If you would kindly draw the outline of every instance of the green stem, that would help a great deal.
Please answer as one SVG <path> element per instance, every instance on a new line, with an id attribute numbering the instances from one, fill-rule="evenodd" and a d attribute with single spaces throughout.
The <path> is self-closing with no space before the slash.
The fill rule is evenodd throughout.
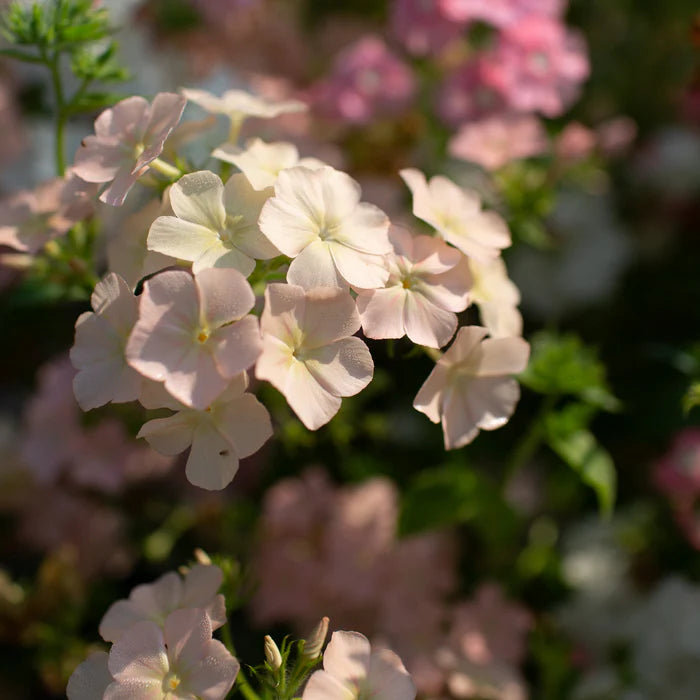
<path id="1" fill-rule="evenodd" d="M 508 461 L 502 477 L 502 485 L 504 489 L 514 476 L 525 464 L 531 460 L 541 445 L 544 438 L 544 418 L 554 407 L 559 397 L 554 394 L 546 396 L 541 405 L 527 432 L 521 438 L 515 446 Z"/>
<path id="2" fill-rule="evenodd" d="M 67 117 L 65 106 L 64 96 L 60 73 L 59 60 L 59 54 L 56 52 L 49 57 L 45 57 L 46 62 L 50 70 L 56 106 L 55 150 L 55 159 L 57 174 L 63 176 L 65 169 L 65 126 Z"/>
<path id="3" fill-rule="evenodd" d="M 179 179 L 182 175 L 182 171 L 175 166 L 159 158 L 157 158 L 149 163 L 149 166 L 169 179 Z"/>

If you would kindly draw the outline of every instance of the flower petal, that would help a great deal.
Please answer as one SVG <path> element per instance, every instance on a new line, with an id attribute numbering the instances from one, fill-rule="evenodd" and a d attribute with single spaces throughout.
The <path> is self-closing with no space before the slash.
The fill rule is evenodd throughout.
<path id="1" fill-rule="evenodd" d="M 407 336 L 416 344 L 436 348 L 444 346 L 453 336 L 457 327 L 457 318 L 455 314 L 437 307 L 421 294 L 409 292 L 406 296 L 406 301 L 404 311 L 404 322 Z"/>
<path id="2" fill-rule="evenodd" d="M 173 185 L 170 191 L 170 200 L 173 211 L 178 218 L 207 228 L 216 233 L 220 232 L 224 227 L 226 214 L 223 202 L 224 185 L 219 177 L 212 172 L 205 170 L 184 175 Z"/>
<path id="3" fill-rule="evenodd" d="M 371 355 L 365 343 L 359 338 L 352 337 L 339 340 L 329 345 L 323 346 L 306 353 L 304 362 L 308 370 L 324 389 L 335 396 L 351 396 L 357 394 L 368 385 L 372 378 L 374 367 Z"/>
<path id="4" fill-rule="evenodd" d="M 323 660 L 324 670 L 340 681 L 349 685 L 356 684 L 367 677 L 370 667 L 370 644 L 366 637 L 358 632 L 344 631 L 337 631 L 332 634 L 331 640 L 324 651 Z"/>
<path id="5" fill-rule="evenodd" d="M 102 698 L 107 687 L 113 680 L 108 668 L 108 654 L 104 652 L 94 652 L 74 670 L 68 682 L 66 691 L 68 700 L 94 700 L 98 698 Z"/>
<path id="6" fill-rule="evenodd" d="M 108 665 L 111 675 L 118 681 L 161 681 L 169 669 L 168 659 L 165 648 L 163 634 L 160 628 L 152 621 L 142 621 L 136 623 L 124 632 L 111 648 Z"/>
<path id="7" fill-rule="evenodd" d="M 255 303 L 255 296 L 250 285 L 238 270 L 210 268 L 199 272 L 194 276 L 200 302 L 201 316 L 209 327 L 216 328 L 245 316 L 253 307 Z"/>
<path id="8" fill-rule="evenodd" d="M 238 470 L 239 458 L 233 444 L 226 438 L 209 421 L 201 422 L 194 432 L 192 446 L 186 465 L 186 474 L 189 481 L 194 485 L 207 490 L 220 490 L 224 488 L 231 482 Z"/>
<path id="9" fill-rule="evenodd" d="M 361 317 L 363 331 L 367 337 L 377 339 L 400 338 L 405 335 L 404 320 L 404 308 L 407 292 L 402 286 L 395 285 L 387 288 L 368 291 L 358 293 L 357 302 L 357 307 Z"/>
<path id="10" fill-rule="evenodd" d="M 336 287 L 343 288 L 347 287 L 346 283 L 337 268 L 330 250 L 332 244 L 319 240 L 315 240 L 301 251 L 299 255 L 291 262 L 287 275 L 287 280 L 289 284 L 301 286 L 306 289 L 313 289 L 317 287 Z"/>
<path id="11" fill-rule="evenodd" d="M 175 455 L 181 453 L 191 445 L 193 437 L 194 429 L 191 418 L 185 410 L 168 417 L 150 420 L 142 426 L 136 437 L 145 439 L 153 449 L 164 455 Z"/>

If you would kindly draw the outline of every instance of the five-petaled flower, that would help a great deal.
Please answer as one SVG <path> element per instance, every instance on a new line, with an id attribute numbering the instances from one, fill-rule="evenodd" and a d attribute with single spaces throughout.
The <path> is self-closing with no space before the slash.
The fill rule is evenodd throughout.
<path id="1" fill-rule="evenodd" d="M 140 96 L 128 97 L 100 114 L 95 121 L 95 134 L 85 137 L 75 156 L 74 171 L 83 180 L 94 183 L 111 183 L 100 195 L 101 200 L 113 206 L 122 205 L 130 189 L 162 152 L 165 141 L 180 119 L 186 103 L 184 97 L 171 93 L 158 93 L 151 104 Z"/>
<path id="2" fill-rule="evenodd" d="M 437 363 L 414 399 L 413 406 L 435 423 L 442 422 L 445 449 L 453 449 L 461 447 L 472 441 L 480 430 L 494 430 L 504 425 L 509 419 L 519 398 L 519 384 L 510 376 L 524 371 L 529 357 L 529 344 L 520 337 L 486 338 L 487 329 L 476 326 L 468 326 L 460 328 L 454 342 Z"/>
<path id="3" fill-rule="evenodd" d="M 263 335 L 263 351 L 256 365 L 256 377 L 270 382 L 283 393 L 289 404 L 308 429 L 315 430 L 329 421 L 339 410 L 342 397 L 354 395 L 366 387 L 373 375 L 373 361 L 365 343 L 353 335 L 360 327 L 360 319 L 354 302 L 349 293 L 341 289 L 324 287 L 307 291 L 297 285 L 281 284 L 269 284 L 265 293 L 265 307 L 261 319 L 261 328 Z"/>

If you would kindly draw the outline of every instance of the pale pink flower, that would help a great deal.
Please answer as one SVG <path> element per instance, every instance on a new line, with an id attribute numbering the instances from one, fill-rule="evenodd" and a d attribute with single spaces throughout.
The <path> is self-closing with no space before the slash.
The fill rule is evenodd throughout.
<path id="1" fill-rule="evenodd" d="M 5 245 L 24 252 L 35 253 L 40 250 L 45 243 L 68 232 L 76 222 L 88 216 L 92 210 L 88 185 L 70 171 L 65 178 L 58 178 L 42 183 L 33 191 L 22 191 L 9 196 L 0 203 L 0 244 Z"/>
<path id="2" fill-rule="evenodd" d="M 142 279 L 177 263 L 177 259 L 147 249 L 147 237 L 150 226 L 158 216 L 172 215 L 169 198 L 169 188 L 167 188 L 161 201 L 154 199 L 137 211 L 116 224 L 107 246 L 107 258 L 109 270 L 118 274 L 125 280 L 131 289 L 135 289 L 137 285 Z"/>
<path id="3" fill-rule="evenodd" d="M 384 289 L 358 290 L 357 304 L 365 336 L 378 339 L 408 337 L 416 344 L 439 348 L 448 342 L 457 328 L 457 313 L 467 308 L 471 281 L 466 258 L 458 251 L 438 239 L 428 236 L 413 236 L 407 231 L 394 227 L 388 233 L 395 252 L 387 256 L 386 263 L 391 274 Z"/>
<path id="4" fill-rule="evenodd" d="M 344 173 L 327 166 L 314 170 L 298 166 L 281 172 L 275 185 L 275 195 L 266 202 L 262 210 L 259 223 L 262 231 L 281 252 L 293 259 L 287 275 L 288 283 L 310 289 L 323 286 L 343 287 L 349 284 L 366 289 L 384 286 L 389 274 L 382 257 L 393 250 L 387 236 L 389 221 L 384 213 L 374 205 L 359 201 L 361 193 L 358 183 Z"/>
<path id="5" fill-rule="evenodd" d="M 140 393 L 141 376 L 126 363 L 125 346 L 138 317 L 138 302 L 124 280 L 114 273 L 110 273 L 96 285 L 91 298 L 91 304 L 94 311 L 81 314 L 76 322 L 75 342 L 70 352 L 71 361 L 78 371 L 73 383 L 76 398 L 82 409 L 86 411 L 110 402 L 121 403 L 135 400 Z"/>
<path id="6" fill-rule="evenodd" d="M 412 98 L 415 90 L 415 80 L 410 68 L 390 51 L 382 39 L 378 36 L 368 35 L 342 50 L 336 58 L 330 76 L 313 86 L 311 93 L 315 108 L 321 115 L 354 124 L 364 124 L 383 115 L 394 114 L 404 109 Z"/>
<path id="7" fill-rule="evenodd" d="M 555 142 L 555 153 L 561 159 L 567 161 L 577 161 L 586 158 L 592 153 L 596 146 L 597 139 L 595 133 L 590 129 L 579 122 L 573 121 L 567 124 L 558 136 Z"/>
<path id="8" fill-rule="evenodd" d="M 165 388 L 177 399 L 188 406 L 203 410 L 228 387 L 229 380 L 252 365 L 260 353 L 262 347 L 257 318 L 247 314 L 253 307 L 255 300 L 252 289 L 240 272 L 233 269 L 207 268 L 193 277 L 186 271 L 165 271 L 146 282 L 140 299 L 139 318 L 126 345 L 126 355 L 128 363 L 148 378 L 165 383 Z"/>
<path id="9" fill-rule="evenodd" d="M 488 263 L 481 263 L 473 259 L 469 259 L 469 269 L 471 273 L 473 283 L 470 292 L 471 300 L 478 306 L 482 324 L 486 327 L 492 337 L 522 336 L 523 319 L 517 308 L 520 302 L 520 292 L 514 283 L 509 279 L 503 258 L 499 257 Z"/>
<path id="10" fill-rule="evenodd" d="M 227 90 L 220 98 L 208 91 L 197 89 L 182 89 L 181 94 L 188 100 L 210 113 L 225 116 L 231 121 L 231 141 L 235 141 L 243 121 L 248 117 L 270 119 L 285 114 L 290 114 L 307 111 L 308 107 L 305 103 L 298 100 L 270 100 L 262 96 L 243 90 Z"/>
<path id="11" fill-rule="evenodd" d="M 485 665 L 495 661 L 518 666 L 523 660 L 526 650 L 526 637 L 533 625 L 532 615 L 523 607 L 506 599 L 500 586 L 493 584 L 482 584 L 471 601 L 461 603 L 454 608 L 451 615 L 452 627 L 449 638 L 452 646 L 473 663 Z"/>
<path id="12" fill-rule="evenodd" d="M 62 356 L 43 365 L 37 372 L 37 391 L 24 408 L 23 423 L 20 441 L 21 456 L 39 482 L 50 482 L 55 480 L 64 466 L 71 460 L 82 437 L 82 429 L 80 423 L 80 413 L 73 394 L 73 383 L 75 371 L 68 357 Z"/>
<path id="13" fill-rule="evenodd" d="M 93 652 L 85 661 L 78 665 L 70 676 L 66 690 L 68 700 L 101 700 L 106 689 L 113 681 L 108 665 L 108 652 Z"/>
<path id="14" fill-rule="evenodd" d="M 248 141 L 244 150 L 230 143 L 224 144 L 213 151 L 212 156 L 236 166 L 246 177 L 255 190 L 263 190 L 274 185 L 280 172 L 285 169 L 300 165 L 313 169 L 321 168 L 325 163 L 315 158 L 299 158 L 298 150 L 294 144 L 286 142 L 280 142 L 266 143 L 257 137 Z"/>
<path id="15" fill-rule="evenodd" d="M 513 161 L 541 154 L 547 150 L 548 142 L 546 133 L 539 119 L 532 115 L 505 115 L 492 117 L 463 125 L 458 132 L 449 142 L 448 151 L 453 157 L 477 163 L 489 170 L 496 170 Z"/>
<path id="16" fill-rule="evenodd" d="M 399 511 L 399 499 L 396 487 L 388 478 L 374 478 L 354 486 L 334 487 L 322 471 L 309 469 L 302 477 L 280 481 L 266 493 L 255 561 L 258 582 L 252 609 L 258 624 L 293 623 L 295 629 L 304 634 L 324 614 L 329 614 L 337 627 L 354 626 L 367 635 L 385 639 L 403 655 L 413 656 L 417 652 L 432 650 L 442 637 L 442 624 L 447 612 L 446 597 L 454 589 L 454 552 L 451 541 L 439 532 L 398 539 L 396 534 Z"/>
<path id="17" fill-rule="evenodd" d="M 501 27 L 507 26 L 521 20 L 530 15 L 540 15 L 553 18 L 557 18 L 561 16 L 567 4 L 567 0 L 437 0 L 439 9 L 447 17 L 455 21 L 468 22 L 479 20 Z"/>
<path id="18" fill-rule="evenodd" d="M 413 194 L 413 214 L 435 228 L 442 237 L 469 257 L 485 263 L 497 258 L 501 250 L 511 244 L 510 232 L 502 218 L 493 211 L 482 211 L 480 197 L 476 191 L 461 188 L 446 177 L 436 175 L 428 183 L 423 173 L 416 169 L 405 169 L 400 171 L 401 176 Z"/>
<path id="19" fill-rule="evenodd" d="M 357 632 L 335 631 L 323 655 L 323 663 L 324 669 L 314 672 L 307 683 L 302 696 L 303 700 L 348 700 L 373 697 L 377 700 L 414 700 L 416 693 L 415 686 L 399 657 L 393 652 L 387 649 L 372 650 L 368 638 Z"/>
<path id="20" fill-rule="evenodd" d="M 373 363 L 368 348 L 362 340 L 352 335 L 360 329 L 360 318 L 352 298 L 345 290 L 325 287 L 307 290 L 295 285 L 281 284 L 269 284 L 265 292 L 265 306 L 261 319 L 261 329 L 263 336 L 263 351 L 256 365 L 256 376 L 273 384 L 285 397 L 289 404 L 307 428 L 314 431 L 329 421 L 339 410 L 342 397 L 355 395 L 367 386 L 373 375 Z"/>
<path id="21" fill-rule="evenodd" d="M 262 206 L 271 194 L 271 190 L 255 191 L 244 174 L 234 174 L 224 185 L 219 176 L 210 171 L 198 171 L 184 176 L 171 187 L 169 198 L 175 216 L 160 216 L 151 225 L 147 241 L 148 249 L 176 258 L 192 261 L 194 274 L 211 267 L 236 269 L 248 277 L 255 267 L 256 259 L 271 259 L 280 253 L 260 231 L 257 224 Z"/>
<path id="22" fill-rule="evenodd" d="M 519 384 L 510 376 L 524 371 L 529 357 L 529 344 L 521 338 L 486 338 L 487 329 L 475 326 L 461 327 L 454 342 L 440 359 L 414 399 L 413 406 L 435 423 L 442 422 L 445 449 L 454 449 L 464 446 L 474 439 L 480 430 L 494 430 L 504 425 L 512 414 L 519 397 Z"/>
<path id="23" fill-rule="evenodd" d="M 439 52 L 461 35 L 465 23 L 451 20 L 440 11 L 440 0 L 394 0 L 390 7 L 390 30 L 394 37 L 412 54 L 422 56 Z"/>
<path id="24" fill-rule="evenodd" d="M 162 628 L 150 621 L 137 622 L 123 634 L 113 646 L 109 654 L 108 669 L 115 680 L 106 689 L 102 700 L 122 700 L 140 698 L 151 700 L 160 700 L 200 698 L 208 700 L 223 700 L 232 687 L 240 667 L 238 662 L 220 641 L 212 639 L 212 628 L 210 620 L 205 611 L 199 608 L 174 610 L 167 618 Z"/>
<path id="25" fill-rule="evenodd" d="M 173 93 L 159 93 L 150 105 L 144 98 L 137 96 L 127 98 L 101 113 L 95 121 L 95 135 L 86 136 L 75 155 L 74 172 L 85 181 L 95 183 L 110 183 L 100 196 L 101 200 L 113 206 L 120 206 L 139 177 L 149 169 L 149 164 L 161 154 L 165 141 L 180 119 L 186 103 L 185 99 Z"/>
<path id="26" fill-rule="evenodd" d="M 137 436 L 146 439 L 153 448 L 166 455 L 175 455 L 192 446 L 186 465 L 186 477 L 194 485 L 211 490 L 219 490 L 228 485 L 238 471 L 239 460 L 256 453 L 273 434 L 269 414 L 263 405 L 250 393 L 244 393 L 248 383 L 246 374 L 242 373 L 233 379 L 226 390 L 221 394 L 204 410 L 191 409 L 165 396 L 159 401 L 149 403 L 143 394 L 140 401 L 148 408 L 165 407 L 178 411 L 169 417 L 151 420 L 142 427 Z"/>
<path id="27" fill-rule="evenodd" d="M 512 110 L 527 112 L 537 111 L 549 117 L 559 116 L 576 99 L 581 83 L 589 76 L 589 64 L 584 40 L 580 35 L 568 30 L 559 20 L 537 15 L 530 15 L 504 29 L 497 44 L 488 59 L 492 71 L 497 74 L 508 104 Z"/>
<path id="28" fill-rule="evenodd" d="M 465 122 L 502 114 L 507 111 L 502 74 L 495 70 L 491 62 L 481 58 L 471 59 L 452 70 L 443 81 L 437 96 L 437 111 L 442 120 L 451 127 L 458 128 Z"/>
<path id="29" fill-rule="evenodd" d="M 223 581 L 222 571 L 217 566 L 211 565 L 196 564 L 183 576 L 174 572 L 166 573 L 151 584 L 140 584 L 132 590 L 128 599 L 119 600 L 113 603 L 102 618 L 99 628 L 99 633 L 105 641 L 112 642 L 119 640 L 130 627 L 137 623 L 148 621 L 162 628 L 169 615 L 174 611 L 186 608 L 201 608 L 209 618 L 211 629 L 217 629 L 226 623 L 225 599 L 218 591 Z"/>

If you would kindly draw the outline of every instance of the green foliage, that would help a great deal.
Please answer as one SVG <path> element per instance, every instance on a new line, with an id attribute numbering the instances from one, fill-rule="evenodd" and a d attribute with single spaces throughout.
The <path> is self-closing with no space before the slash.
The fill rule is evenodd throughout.
<path id="1" fill-rule="evenodd" d="M 517 527 L 517 518 L 494 485 L 473 469 L 455 464 L 425 470 L 419 473 L 412 481 L 403 497 L 398 531 L 404 535 L 458 524 L 471 523 L 484 529 L 484 534 L 498 540 L 508 539 Z"/>
<path id="2" fill-rule="evenodd" d="M 575 334 L 560 334 L 548 331 L 542 331 L 533 336 L 531 341 L 532 355 L 528 368 L 518 377 L 522 384 L 539 393 L 551 395 L 573 395 L 590 405 L 608 411 L 614 411 L 620 409 L 620 403 L 612 393 L 607 383 L 605 366 L 599 359 L 596 351 L 584 345 Z"/>
<path id="3" fill-rule="evenodd" d="M 593 488 L 596 493 L 601 511 L 604 515 L 610 515 L 614 505 L 616 493 L 616 474 L 614 464 L 609 454 L 598 442 L 588 426 L 594 412 L 591 406 L 574 402 L 557 411 L 550 412 L 544 419 L 544 427 L 545 441 L 567 464 L 579 474 L 583 482 Z"/>
<path id="4" fill-rule="evenodd" d="M 695 381 L 690 385 L 683 398 L 683 409 L 685 413 L 689 413 L 692 409 L 700 404 L 700 381 Z"/>

